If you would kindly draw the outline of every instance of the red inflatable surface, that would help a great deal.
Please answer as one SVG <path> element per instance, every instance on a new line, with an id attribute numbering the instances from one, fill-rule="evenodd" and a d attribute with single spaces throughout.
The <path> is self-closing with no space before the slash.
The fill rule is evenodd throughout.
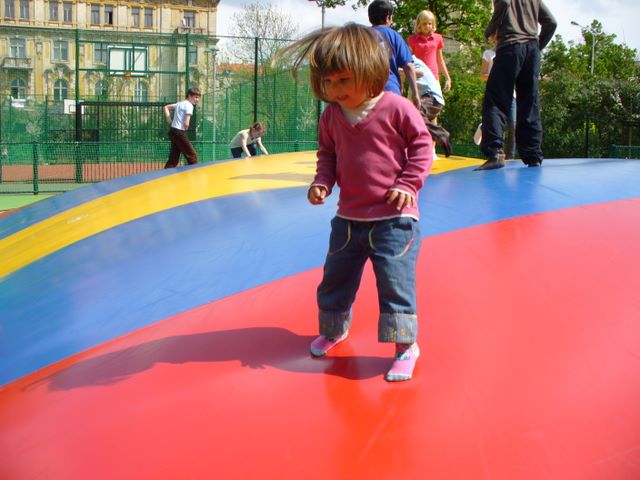
<path id="1" fill-rule="evenodd" d="M 604 479 L 631 480 L 640 478 L 640 300 L 640 200 L 625 200 L 522 217 L 430 237 L 424 241 L 419 264 L 420 343 L 422 352 L 413 381 L 389 385 L 382 378 L 391 361 L 392 347 L 376 342 L 377 305 L 372 273 L 368 270 L 357 301 L 352 336 L 326 359 L 311 359 L 307 348 L 316 331 L 315 287 L 322 272 L 313 270 L 209 304 L 129 334 L 24 377 L 0 389 L 0 479 L 328 479 Z"/>

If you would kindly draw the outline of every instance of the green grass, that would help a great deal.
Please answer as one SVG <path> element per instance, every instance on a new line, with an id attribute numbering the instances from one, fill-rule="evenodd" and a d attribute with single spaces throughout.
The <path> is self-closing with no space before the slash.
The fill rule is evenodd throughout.
<path id="1" fill-rule="evenodd" d="M 57 195 L 52 193 L 45 193 L 37 195 L 29 194 L 12 194 L 0 195 L 0 211 L 10 210 L 28 205 L 52 196 Z"/>

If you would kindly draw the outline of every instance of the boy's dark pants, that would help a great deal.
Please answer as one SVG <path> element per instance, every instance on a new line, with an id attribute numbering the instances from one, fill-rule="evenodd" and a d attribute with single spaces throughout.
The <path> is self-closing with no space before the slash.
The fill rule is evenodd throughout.
<path id="1" fill-rule="evenodd" d="M 481 150 L 487 158 L 495 158 L 503 146 L 503 133 L 513 100 L 513 90 L 516 90 L 517 117 L 516 122 L 516 145 L 522 161 L 526 164 L 542 163 L 543 157 L 541 148 L 542 134 L 538 83 L 540 72 L 540 50 L 536 39 L 525 43 L 507 45 L 498 49 L 486 87 L 483 105 Z"/>
<path id="2" fill-rule="evenodd" d="M 447 150 L 450 135 L 448 131 L 439 125 L 433 123 L 433 121 L 438 115 L 444 105 L 439 104 L 432 95 L 426 94 L 421 96 L 420 100 L 421 106 L 420 111 L 428 130 L 435 142 L 444 146 Z"/>
<path id="3" fill-rule="evenodd" d="M 171 145 L 169 155 L 169 159 L 163 168 L 172 168 L 177 166 L 179 162 L 181 152 L 185 157 L 189 165 L 190 164 L 198 164 L 198 157 L 196 152 L 187 136 L 185 131 L 174 128 L 170 128 L 169 133 L 169 137 L 171 141 Z"/>

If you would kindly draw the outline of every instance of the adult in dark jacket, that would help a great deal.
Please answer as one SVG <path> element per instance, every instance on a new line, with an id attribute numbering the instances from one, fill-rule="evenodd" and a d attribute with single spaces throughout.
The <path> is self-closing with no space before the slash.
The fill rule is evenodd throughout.
<path id="1" fill-rule="evenodd" d="M 557 24 L 552 14 L 541 0 L 494 0 L 494 13 L 484 35 L 488 39 L 495 34 L 497 39 L 496 54 L 486 87 L 482 115 L 482 139 L 480 147 L 487 160 L 478 170 L 489 170 L 504 167 L 503 132 L 513 99 L 513 92 L 515 87 L 517 98 L 516 143 L 521 160 L 530 167 L 541 166 L 543 159 L 541 147 L 542 129 L 540 114 L 539 85 L 541 50 L 549 43 L 555 31 Z"/>

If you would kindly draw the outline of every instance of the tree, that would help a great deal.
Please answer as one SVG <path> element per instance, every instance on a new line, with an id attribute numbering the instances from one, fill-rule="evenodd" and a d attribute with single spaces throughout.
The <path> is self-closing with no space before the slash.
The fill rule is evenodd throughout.
<path id="1" fill-rule="evenodd" d="M 231 31 L 233 35 L 241 38 L 234 39 L 233 45 L 229 46 L 232 55 L 242 61 L 255 61 L 256 45 L 256 37 L 258 40 L 258 56 L 257 63 L 267 70 L 271 59 L 277 50 L 283 47 L 285 40 L 289 40 L 295 37 L 299 29 L 299 25 L 291 15 L 287 14 L 270 4 L 255 3 L 244 6 L 241 12 L 233 14 L 233 20 L 235 24 Z"/>
<path id="2" fill-rule="evenodd" d="M 483 32 L 490 19 L 492 8 L 492 0 L 390 0 L 395 7 L 394 20 L 394 26 L 402 35 L 406 37 L 413 32 L 413 23 L 418 13 L 425 9 L 431 10 L 436 15 L 439 33 L 463 43 L 469 42 L 480 45 L 483 41 Z M 316 0 L 317 5 L 331 8 L 347 4 L 347 0 Z M 369 4 L 371 0 L 356 0 L 352 5 L 353 9 L 365 7 Z"/>
<path id="3" fill-rule="evenodd" d="M 481 119 L 482 103 L 486 82 L 480 78 L 480 71 L 482 48 L 465 48 L 456 53 L 447 56 L 448 69 L 452 78 L 453 88 L 445 96 L 446 103 L 438 120 L 451 133 L 451 142 L 457 144 L 469 144 L 470 150 L 461 151 L 460 148 L 455 149 L 456 154 L 472 156 L 479 154 L 479 150 L 472 143 L 473 134 Z"/>
<path id="4" fill-rule="evenodd" d="M 628 124 L 640 121 L 640 67 L 635 60 L 637 52 L 617 43 L 615 36 L 605 33 L 601 24 L 594 21 L 589 28 L 583 31 L 583 42 L 564 44 L 562 36 L 557 36 L 543 52 L 540 87 L 542 117 L 544 130 L 543 150 L 547 158 L 580 157 L 585 155 L 587 135 L 589 142 L 589 156 L 608 157 L 612 145 L 628 143 L 629 137 Z M 446 97 L 446 105 L 439 119 L 441 124 L 451 132 L 455 153 L 469 155 L 479 153 L 472 146 L 467 149 L 460 144 L 469 144 L 474 130 L 480 120 L 481 108 L 485 84 L 479 78 L 480 55 L 483 48 L 468 46 L 457 53 L 447 55 L 447 61 L 454 87 Z M 630 140 L 637 145 L 640 141 L 640 133 L 636 127 Z M 596 41 L 593 74 L 591 72 L 592 39 Z"/>
<path id="5" fill-rule="evenodd" d="M 583 29 L 584 42 L 564 44 L 561 36 L 557 36 L 545 51 L 542 66 L 541 97 L 543 124 L 545 131 L 543 147 L 546 156 L 552 157 L 565 156 L 583 156 L 588 149 L 589 156 L 608 157 L 611 145 L 624 143 L 627 139 L 623 126 L 625 122 L 640 119 L 640 68 L 635 61 L 636 51 L 615 42 L 616 35 L 605 34 L 601 23 L 594 20 L 588 29 Z M 593 74 L 590 68 L 593 60 Z"/>
<path id="6" fill-rule="evenodd" d="M 233 15 L 234 26 L 230 32 L 238 37 L 227 39 L 225 50 L 229 51 L 230 57 L 241 63 L 233 74 L 234 85 L 225 90 L 226 98 L 237 107 L 236 119 L 241 119 L 235 128 L 246 128 L 255 118 L 265 122 L 271 139 L 305 140 L 309 135 L 308 118 L 316 104 L 307 85 L 293 82 L 288 71 L 282 65 L 272 66 L 271 61 L 277 51 L 291 42 L 297 35 L 299 26 L 292 16 L 279 10 L 271 4 L 254 3 L 243 7 L 242 11 Z M 274 142 L 268 149 L 274 153 L 283 146 Z M 311 134 L 315 134 L 315 129 L 311 129 Z M 317 113 L 311 116 L 316 119 Z"/>

